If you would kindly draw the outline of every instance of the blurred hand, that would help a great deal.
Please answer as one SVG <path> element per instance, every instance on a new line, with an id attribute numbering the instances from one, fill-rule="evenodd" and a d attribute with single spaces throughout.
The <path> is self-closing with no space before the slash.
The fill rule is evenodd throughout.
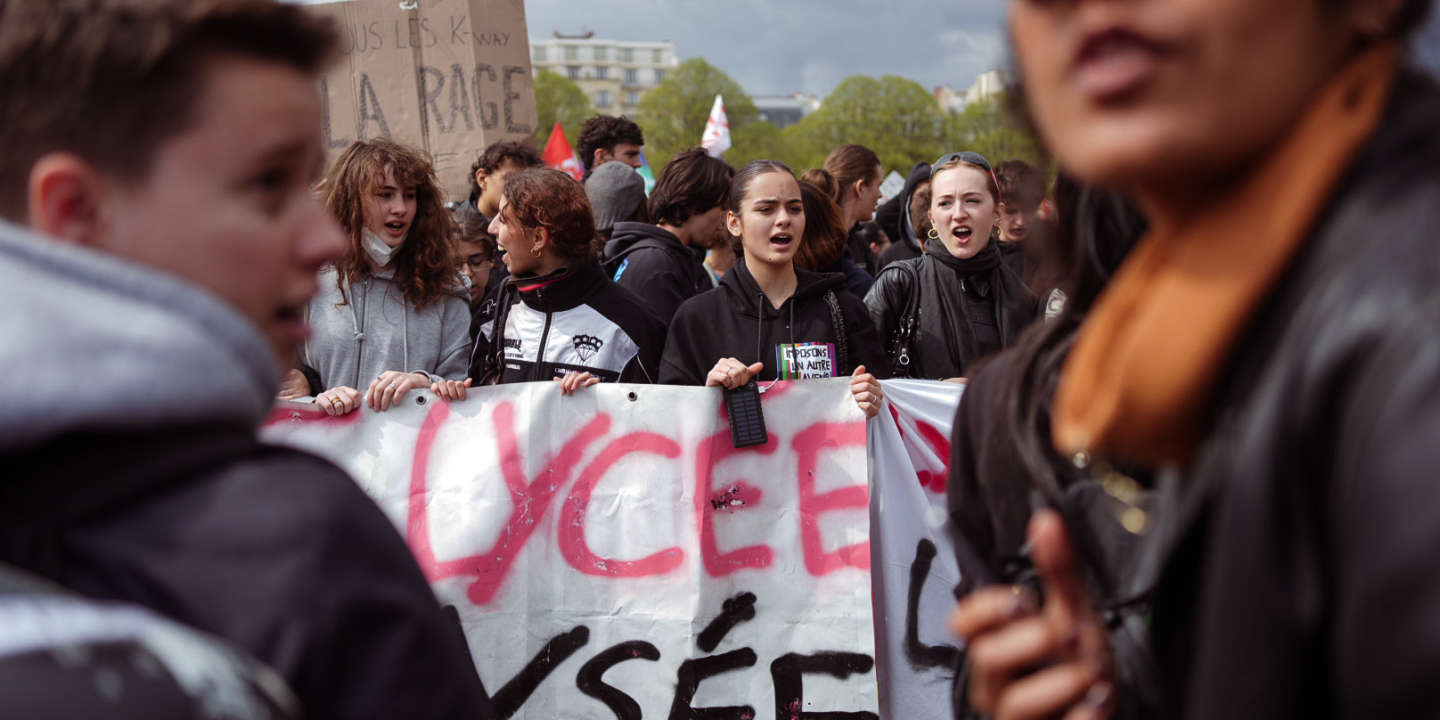
<path id="1" fill-rule="evenodd" d="M 852 375 L 851 392 L 856 403 L 865 414 L 867 418 L 873 418 L 878 414 L 883 396 L 883 392 L 879 382 L 874 376 L 867 372 L 864 365 L 857 367 Z"/>
<path id="2" fill-rule="evenodd" d="M 707 377 L 705 386 L 719 386 L 728 389 L 734 389 L 745 385 L 756 375 L 763 371 L 764 364 L 759 362 L 747 366 L 735 358 L 725 358 L 718 361 Z"/>
<path id="3" fill-rule="evenodd" d="M 467 389 L 472 386 L 472 381 L 469 377 L 462 381 L 452 380 L 443 380 L 431 384 L 430 389 L 439 397 L 447 401 L 455 401 L 467 399 Z"/>
<path id="4" fill-rule="evenodd" d="M 431 382 L 429 377 L 421 374 L 396 371 L 385 371 L 371 383 L 365 394 L 365 402 L 374 411 L 384 411 L 397 404 L 410 389 L 430 387 Z"/>
<path id="5" fill-rule="evenodd" d="M 310 390 L 308 381 L 302 372 L 297 369 L 290 369 L 283 377 L 276 396 L 278 400 L 292 400 L 303 397 L 308 396 Z"/>
<path id="6" fill-rule="evenodd" d="M 1033 559 L 1042 579 L 1046 602 L 1039 608 L 1033 592 L 1014 586 L 993 586 L 973 592 L 961 601 L 951 619 L 951 630 L 966 640 L 971 669 L 970 700 L 975 709 L 998 720 L 1024 720 L 1059 717 L 1069 720 L 1100 720 L 1110 717 L 1114 708 L 1113 668 L 1104 630 L 1077 570 L 1067 533 L 1057 512 L 1046 510 L 1037 513 L 1028 527 Z"/>
<path id="7" fill-rule="evenodd" d="M 314 402 L 330 416 L 340 416 L 345 415 L 358 409 L 361 403 L 361 395 L 357 390 L 344 386 L 340 386 L 323 391 L 317 396 Z"/>
<path id="8" fill-rule="evenodd" d="M 579 388 L 592 386 L 599 383 L 600 379 L 587 372 L 572 372 L 560 377 L 555 378 L 555 381 L 561 383 L 561 391 L 563 396 L 570 396 Z"/>

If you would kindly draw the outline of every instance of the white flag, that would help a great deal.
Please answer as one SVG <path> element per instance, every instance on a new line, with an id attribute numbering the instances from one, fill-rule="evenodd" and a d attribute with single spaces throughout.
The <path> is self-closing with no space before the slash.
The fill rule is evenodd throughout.
<path id="1" fill-rule="evenodd" d="M 712 157 L 720 158 L 724 152 L 731 147 L 729 127 L 721 95 L 717 94 L 702 136 L 701 145 Z"/>

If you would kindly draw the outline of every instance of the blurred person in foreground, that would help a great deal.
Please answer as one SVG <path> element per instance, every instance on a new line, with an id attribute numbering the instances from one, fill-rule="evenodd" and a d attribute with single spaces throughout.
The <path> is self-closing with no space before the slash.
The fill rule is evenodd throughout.
<path id="1" fill-rule="evenodd" d="M 1050 495 L 1029 525 L 1028 541 L 1044 597 L 1002 584 L 964 598 L 951 624 L 968 643 L 970 700 L 978 711 L 998 717 L 1302 718 L 1434 717 L 1440 710 L 1433 669 L 1440 664 L 1440 581 L 1432 568 L 1440 547 L 1436 468 L 1440 458 L 1440 271 L 1435 240 L 1440 214 L 1440 95 L 1434 79 L 1407 68 L 1402 43 L 1431 10 L 1429 0 L 1157 0 L 1147 3 L 1010 1 L 1008 23 L 1026 99 L 1041 137 L 1067 174 L 1129 193 L 1151 224 L 1089 313 L 1063 366 L 1051 411 L 1053 448 L 1108 491 L 1120 524 L 1140 536 L 1137 563 L 1117 569 L 1125 593 L 1115 602 L 1088 592 L 1107 560 L 1088 539 L 1098 532 L 1066 498 Z M 1138 504 L 1128 467 L 1156 476 L 1154 504 Z"/>
<path id="2" fill-rule="evenodd" d="M 0 294 L 9 306 L 27 308 L 0 316 L 0 368 L 24 380 L 0 407 L 0 560 L 96 599 L 135 603 L 235 644 L 281 673 L 312 718 L 494 716 L 456 624 L 445 616 L 409 550 L 389 520 L 340 468 L 307 453 L 260 443 L 255 432 L 271 407 L 280 369 L 292 362 L 306 335 L 302 313 L 317 289 L 316 272 L 343 252 L 344 237 L 310 189 L 323 167 L 322 108 L 316 81 L 340 43 L 335 29 L 294 5 L 258 0 L 5 0 L 0 3 L 0 114 L 7 118 L 0 186 Z"/>

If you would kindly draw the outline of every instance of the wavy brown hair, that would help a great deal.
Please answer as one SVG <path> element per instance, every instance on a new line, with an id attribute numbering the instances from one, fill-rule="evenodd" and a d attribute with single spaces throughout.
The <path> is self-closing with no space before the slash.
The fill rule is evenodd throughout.
<path id="1" fill-rule="evenodd" d="M 391 170 L 397 183 L 403 188 L 414 187 L 416 191 L 416 213 L 405 242 L 394 257 L 395 281 L 401 288 L 406 300 L 418 309 L 448 296 L 456 285 L 453 242 L 454 227 L 451 215 L 445 208 L 433 166 L 419 151 L 386 139 L 355 141 L 337 159 L 324 181 L 322 189 L 325 205 L 348 235 L 349 242 L 344 256 L 335 263 L 338 273 L 337 283 L 344 305 L 348 300 L 345 288 L 374 274 L 362 245 L 365 198 L 383 183 L 386 170 Z"/>

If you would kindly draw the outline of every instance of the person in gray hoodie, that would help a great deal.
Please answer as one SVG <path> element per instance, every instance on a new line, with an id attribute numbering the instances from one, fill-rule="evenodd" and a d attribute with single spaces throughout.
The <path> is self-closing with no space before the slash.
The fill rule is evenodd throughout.
<path id="1" fill-rule="evenodd" d="M 320 290 L 308 306 L 308 320 L 313 334 L 304 347 L 303 363 L 314 370 L 322 385 L 315 401 L 331 415 L 341 415 L 357 410 L 362 402 L 380 412 L 398 403 L 411 388 L 446 387 L 441 381 L 465 379 L 471 347 L 468 299 L 454 265 L 453 222 L 443 203 L 432 165 L 417 150 L 383 139 L 354 142 L 338 159 L 324 182 L 326 204 L 349 238 L 344 256 L 320 272 Z"/>
<path id="2" fill-rule="evenodd" d="M 443 611 L 410 551 L 390 521 L 340 468 L 307 452 L 261 443 L 255 431 L 268 415 L 282 368 L 292 363 L 305 338 L 304 311 L 316 288 L 316 272 L 342 254 L 345 239 L 310 189 L 324 162 L 323 107 L 315 86 L 341 41 L 335 27 L 292 4 L 261 0 L 4 0 L 0 9 L 0 117 L 8 118 L 0 152 L 0 304 L 0 370 L 15 380 L 0 407 L 0 561 L 93 600 L 137 605 L 234 645 L 278 672 L 292 688 L 307 718 L 495 718 L 457 624 Z M 4 702 L 0 714 L 35 717 Z"/>

